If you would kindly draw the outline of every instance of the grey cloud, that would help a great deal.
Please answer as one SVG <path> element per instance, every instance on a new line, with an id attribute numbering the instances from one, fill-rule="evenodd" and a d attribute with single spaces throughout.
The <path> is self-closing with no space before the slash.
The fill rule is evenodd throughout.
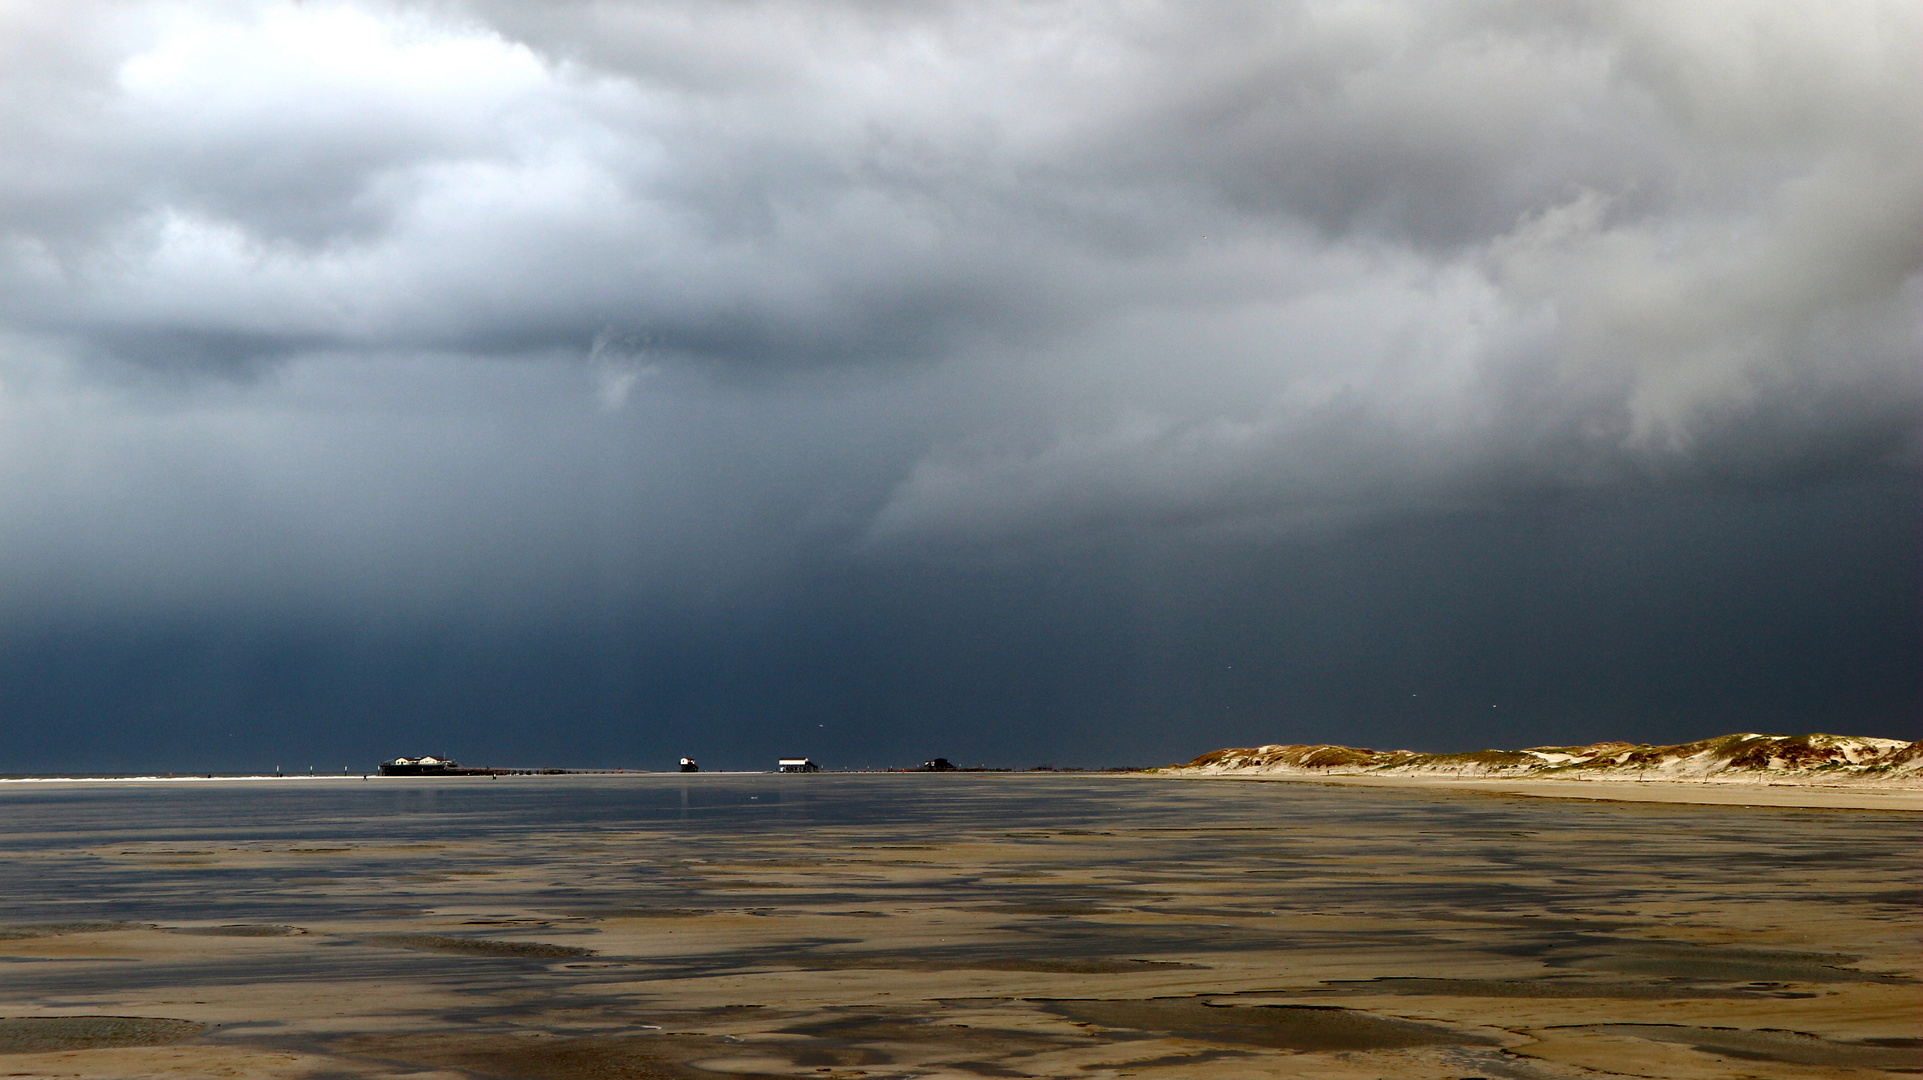
<path id="1" fill-rule="evenodd" d="M 840 762 L 953 756 L 1160 761 L 1234 742 L 1342 738 L 1439 748 L 1624 737 L 1674 742 L 1753 724 L 1907 734 L 1916 714 L 1919 229 L 1922 15 L 1904 0 L 1818 2 L 997 3 L 991 2 L 223 2 L 0 7 L 0 698 L 40 761 L 179 760 L 182 746 L 323 744 L 343 761 L 434 746 L 542 760 L 646 753 L 759 763 L 767 743 L 805 737 Z"/>
<path id="2" fill-rule="evenodd" d="M 1534 6 L 1466 0 L 1444 4 L 1098 5 L 646 3 L 160 7 L 128 5 L 8 14 L 18 47 L 0 120 L 14 165 L 0 176 L 0 319 L 17 332 L 69 343 L 68 363 L 101 353 L 188 373 L 335 370 L 429 354 L 535 366 L 541 394 L 577 393 L 612 426 L 649 408 L 725 399 L 715 438 L 749 438 L 740 468 L 843 453 L 850 425 L 874 427 L 858 494 L 819 469 L 795 491 L 743 480 L 726 497 L 837 525 L 850 545 L 940 534 L 1013 535 L 1099 523 L 1318 520 L 1474 500 L 1494 492 L 1725 477 L 1757 481 L 1915 460 L 1919 180 L 1916 11 L 1903 3 Z M 523 386 L 453 361 L 423 387 L 472 380 L 471 423 L 524 413 Z M 784 378 L 832 388 L 840 371 L 891 386 L 790 407 Z M 316 432 L 312 469 L 359 475 L 345 427 Z M 236 412 L 283 410 L 284 384 L 266 378 Z M 415 508 L 421 536 L 460 527 Z M 395 451 L 425 471 L 441 450 Z M 669 451 L 643 438 L 615 456 Z M 375 389 L 346 412 L 386 408 Z"/>

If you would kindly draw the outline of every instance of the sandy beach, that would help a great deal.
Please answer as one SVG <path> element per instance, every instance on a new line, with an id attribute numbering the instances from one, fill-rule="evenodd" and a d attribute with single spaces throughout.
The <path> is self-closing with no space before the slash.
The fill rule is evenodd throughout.
<path id="1" fill-rule="evenodd" d="M 1199 784 L 1149 777 L 1014 776 L 623 777 L 7 787 L 0 800 L 14 828 L 0 848 L 8 889 L 0 935 L 0 1072 L 19 1077 L 248 1076 L 281 1078 L 1166 1077 L 1811 1078 L 1889 1076 L 1922 1067 L 1914 816 L 1800 804 L 1709 805 L 1667 788 L 1534 799 L 1536 784 L 1384 780 Z"/>
<path id="2" fill-rule="evenodd" d="M 1392 789 L 1406 788 L 1519 797 L 1709 805 L 1907 811 L 1923 811 L 1923 787 L 1874 782 L 1828 783 L 1749 781 L 1660 781 L 1433 777 L 1410 775 L 1332 775 L 1318 776 L 1262 775 L 1228 776 L 1190 776 L 1194 779 L 1323 784 Z"/>

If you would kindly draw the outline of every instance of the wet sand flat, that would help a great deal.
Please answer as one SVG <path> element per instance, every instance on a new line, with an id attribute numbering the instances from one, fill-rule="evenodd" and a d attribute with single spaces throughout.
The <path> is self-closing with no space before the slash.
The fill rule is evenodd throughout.
<path id="1" fill-rule="evenodd" d="M 368 1078 L 1065 1077 L 1874 1077 L 1921 1071 L 1918 817 L 1899 811 L 1515 797 L 1469 784 L 1200 783 L 1161 778 L 1035 775 L 753 776 L 705 774 L 0 787 L 0 1075 L 49 1077 L 208 1076 Z"/>

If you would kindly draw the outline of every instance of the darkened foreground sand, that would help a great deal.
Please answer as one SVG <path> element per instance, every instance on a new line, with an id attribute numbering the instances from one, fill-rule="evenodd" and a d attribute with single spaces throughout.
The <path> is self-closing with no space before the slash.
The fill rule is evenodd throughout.
<path id="1" fill-rule="evenodd" d="M 1 790 L 0 1076 L 541 1078 L 920 1077 L 1770 1078 L 1895 1076 L 1921 1069 L 1918 820 L 1912 813 L 1492 797 L 1478 787 L 1400 782 L 1199 784 L 1137 778 L 1013 776 L 733 777 L 700 775 L 433 780 Z"/>

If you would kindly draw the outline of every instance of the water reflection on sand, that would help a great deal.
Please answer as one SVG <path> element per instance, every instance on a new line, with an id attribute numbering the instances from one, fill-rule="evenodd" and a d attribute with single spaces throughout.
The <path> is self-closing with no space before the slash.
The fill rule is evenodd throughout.
<path id="1" fill-rule="evenodd" d="M 58 786 L 0 789 L 0 1074 L 105 1077 L 156 1073 L 358 1077 L 1074 1076 L 1235 1077 L 1845 1077 L 1919 1068 L 1916 815 L 1855 811 L 1561 802 L 1459 792 L 1026 775 L 748 776 L 678 775 Z"/>

